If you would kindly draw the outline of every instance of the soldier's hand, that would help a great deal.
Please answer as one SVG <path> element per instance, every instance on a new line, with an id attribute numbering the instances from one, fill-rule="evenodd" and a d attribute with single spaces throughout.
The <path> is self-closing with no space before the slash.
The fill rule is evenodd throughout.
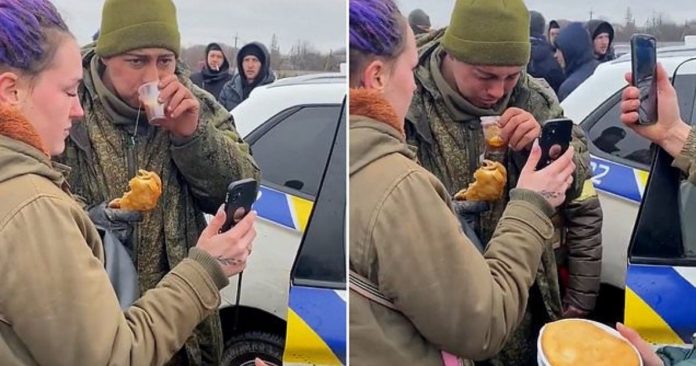
<path id="1" fill-rule="evenodd" d="M 634 330 L 625 326 L 621 323 L 617 323 L 616 328 L 618 332 L 632 344 L 636 347 L 643 361 L 644 366 L 662 366 L 664 365 L 661 359 L 657 355 L 650 344 L 643 340 L 638 333 Z"/>
<path id="2" fill-rule="evenodd" d="M 160 80 L 159 86 L 160 88 L 160 102 L 164 103 L 166 119 L 160 122 L 160 127 L 169 131 L 176 136 L 182 138 L 189 137 L 194 134 L 198 126 L 200 110 L 200 104 L 191 91 L 182 84 L 178 79 L 176 75 L 169 75 Z"/>
<path id="3" fill-rule="evenodd" d="M 224 272 L 229 277 L 235 275 L 244 270 L 248 257 L 251 253 L 252 249 L 253 241 L 256 236 L 256 232 L 254 226 L 256 215 L 253 211 L 248 214 L 233 227 L 228 231 L 220 233 L 226 217 L 224 206 L 221 206 L 216 214 L 201 234 L 197 243 L 197 248 L 204 250 L 217 260 Z"/>
<path id="4" fill-rule="evenodd" d="M 532 114 L 519 108 L 511 107 L 506 110 L 500 118 L 501 134 L 502 139 L 506 142 L 509 147 L 515 151 L 520 151 L 524 149 L 529 149 L 534 140 L 540 136 L 541 126 Z"/>
<path id="5" fill-rule="evenodd" d="M 522 170 L 516 187 L 531 190 L 541 195 L 551 206 L 555 208 L 561 205 L 565 200 L 565 193 L 574 180 L 572 175 L 575 170 L 575 165 L 573 161 L 574 148 L 570 146 L 565 153 L 556 160 L 546 167 L 537 171 L 536 166 L 541 157 L 541 149 L 538 144 L 538 140 L 535 140 L 528 159 Z"/>

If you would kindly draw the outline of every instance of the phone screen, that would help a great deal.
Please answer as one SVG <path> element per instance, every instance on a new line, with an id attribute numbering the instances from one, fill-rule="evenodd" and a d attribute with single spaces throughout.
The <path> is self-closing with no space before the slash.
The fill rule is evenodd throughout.
<path id="1" fill-rule="evenodd" d="M 640 92 L 639 124 L 648 124 L 656 122 L 657 118 L 657 101 L 656 80 L 655 76 L 656 68 L 656 42 L 654 37 L 645 35 L 635 35 L 631 41 L 632 53 L 632 61 L 633 85 L 639 88 Z"/>

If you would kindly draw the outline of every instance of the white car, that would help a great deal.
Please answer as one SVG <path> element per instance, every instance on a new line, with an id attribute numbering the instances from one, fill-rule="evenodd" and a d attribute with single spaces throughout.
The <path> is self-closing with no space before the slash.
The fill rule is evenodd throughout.
<path id="1" fill-rule="evenodd" d="M 620 119 L 620 104 L 621 94 L 627 83 L 623 77 L 631 68 L 630 54 L 598 66 L 594 73 L 561 103 L 566 115 L 582 127 L 586 134 L 592 159 L 593 182 L 599 196 L 604 215 L 603 232 L 602 288 L 597 306 L 606 316 L 603 320 L 611 321 L 621 320 L 625 311 L 626 319 L 635 318 L 651 319 L 649 326 L 653 331 L 657 329 L 678 328 L 666 320 L 652 321 L 665 316 L 664 302 L 666 298 L 649 300 L 647 295 L 638 294 L 637 288 L 664 288 L 665 283 L 652 279 L 650 283 L 643 282 L 637 283 L 631 277 L 633 264 L 658 263 L 675 267 L 683 258 L 646 258 L 641 252 L 661 253 L 659 249 L 645 250 L 636 245 L 632 235 L 646 187 L 654 154 L 650 142 L 624 126 Z M 696 46 L 688 38 L 685 45 L 658 49 L 657 58 L 672 78 L 679 97 L 682 116 L 685 121 L 693 121 L 696 104 Z M 688 277 L 681 276 L 686 283 L 696 284 L 696 273 L 692 268 L 681 273 L 690 273 Z M 650 302 L 662 301 L 663 305 L 657 305 Z M 677 206 L 667 208 L 676 212 Z M 668 251 L 661 251 L 664 255 L 669 256 Z M 640 315 L 636 315 L 635 309 L 639 309 Z"/>
<path id="2" fill-rule="evenodd" d="M 254 250 L 242 275 L 239 303 L 237 308 L 237 277 L 230 278 L 230 285 L 222 290 L 221 318 L 226 345 L 222 365 L 252 365 L 255 357 L 263 358 L 269 365 L 345 364 L 346 295 L 345 290 L 345 117 L 346 77 L 344 73 L 309 75 L 283 79 L 253 90 L 249 98 L 232 110 L 237 129 L 251 148 L 252 153 L 262 172 L 260 194 L 254 206 L 259 216 Z"/>

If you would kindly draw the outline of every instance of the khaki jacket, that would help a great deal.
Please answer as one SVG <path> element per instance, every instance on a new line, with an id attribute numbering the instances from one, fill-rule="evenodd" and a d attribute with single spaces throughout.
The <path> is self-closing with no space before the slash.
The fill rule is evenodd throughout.
<path id="1" fill-rule="evenodd" d="M 161 365 L 168 361 L 190 335 L 197 324 L 216 310 L 220 302 L 219 291 L 228 281 L 220 267 L 211 256 L 195 249 L 164 278 L 154 290 L 148 292 L 123 313 L 104 268 L 104 252 L 97 232 L 83 209 L 72 198 L 63 175 L 54 169 L 47 155 L 41 151 L 41 143 L 32 126 L 22 117 L 8 110 L 0 110 L 0 231 L 0 365 Z"/>
<path id="2" fill-rule="evenodd" d="M 461 231 L 459 222 L 453 213 L 446 189 L 433 175 L 417 164 L 414 153 L 405 145 L 401 122 L 397 121 L 389 105 L 372 92 L 351 89 L 350 149 L 350 269 L 372 281 L 401 311 L 394 311 L 371 301 L 354 292 L 350 292 L 350 353 L 351 365 L 441 365 L 440 349 L 467 359 L 481 360 L 497 353 L 518 324 L 526 306 L 528 292 L 539 264 L 543 247 L 552 236 L 553 228 L 549 217 L 553 210 L 540 196 L 530 191 L 515 189 L 511 191 L 511 200 L 485 253 L 481 255 Z"/>

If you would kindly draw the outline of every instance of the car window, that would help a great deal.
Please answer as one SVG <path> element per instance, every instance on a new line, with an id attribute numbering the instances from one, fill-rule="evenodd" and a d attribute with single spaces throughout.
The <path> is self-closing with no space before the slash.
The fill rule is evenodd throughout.
<path id="1" fill-rule="evenodd" d="M 289 112 L 283 112 L 277 116 L 281 119 L 273 118 L 266 123 L 270 126 L 263 126 L 259 128 L 261 132 L 254 135 L 250 142 L 253 155 L 261 170 L 264 183 L 271 183 L 282 190 L 293 194 L 299 192 L 312 198 L 316 195 L 332 142 L 340 109 L 340 104 L 330 106 L 305 106 Z"/>
<path id="2" fill-rule="evenodd" d="M 346 207 L 346 140 L 345 113 L 341 112 L 341 120 L 337 130 L 333 150 L 320 191 L 300 248 L 292 273 L 293 284 L 298 285 L 339 289 L 345 289 L 346 275 L 345 239 Z"/>
<path id="3" fill-rule="evenodd" d="M 647 170 L 651 161 L 651 157 L 650 142 L 624 126 L 620 119 L 620 104 L 621 90 L 607 101 L 603 106 L 598 109 L 598 113 L 593 113 L 594 121 L 589 123 L 589 128 L 584 126 L 586 130 L 590 144 L 591 153 L 613 161 L 638 168 L 643 170 Z"/>

